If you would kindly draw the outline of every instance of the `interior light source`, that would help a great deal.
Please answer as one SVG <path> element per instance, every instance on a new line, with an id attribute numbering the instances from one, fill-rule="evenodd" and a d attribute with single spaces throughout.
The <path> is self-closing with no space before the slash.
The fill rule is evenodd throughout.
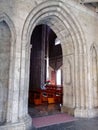
<path id="1" fill-rule="evenodd" d="M 59 39 L 57 37 L 55 40 L 55 45 L 57 45 L 61 43 Z"/>
<path id="2" fill-rule="evenodd" d="M 56 73 L 56 81 L 57 85 L 61 85 L 61 69 L 58 69 Z"/>

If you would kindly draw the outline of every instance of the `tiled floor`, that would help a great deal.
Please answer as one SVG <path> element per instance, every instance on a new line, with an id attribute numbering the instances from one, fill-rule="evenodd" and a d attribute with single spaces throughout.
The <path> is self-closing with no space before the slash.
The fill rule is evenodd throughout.
<path id="1" fill-rule="evenodd" d="M 31 130 L 98 130 L 98 117 L 95 118 L 87 119 L 83 119 L 77 118 L 78 120 L 71 122 L 58 124 L 49 126 L 42 127 L 40 128 L 35 128 L 33 125 Z M 53 114 L 60 113 L 60 106 L 58 103 L 55 107 L 55 104 L 51 104 L 50 106 L 45 105 L 39 106 L 35 106 L 34 108 L 34 106 L 29 108 L 29 113 L 31 114 L 32 118 L 36 117 L 49 115 Z M 32 114 L 32 110 L 34 110 L 33 112 Z"/>

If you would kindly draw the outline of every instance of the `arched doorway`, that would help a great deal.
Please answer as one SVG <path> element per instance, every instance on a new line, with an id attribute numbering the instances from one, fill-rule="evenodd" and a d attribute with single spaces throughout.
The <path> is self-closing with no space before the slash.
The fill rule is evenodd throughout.
<path id="1" fill-rule="evenodd" d="M 33 114 L 37 116 L 37 114 L 40 116 L 44 116 L 44 114 L 48 114 L 47 115 L 51 113 L 52 114 L 60 111 L 60 104 L 62 104 L 62 94 L 63 96 L 62 89 L 62 74 L 61 70 L 63 65 L 62 64 L 62 52 L 61 45 L 60 41 L 58 42 L 56 34 L 54 33 L 50 27 L 44 24 L 40 24 L 42 25 L 37 25 L 34 30 L 31 37 L 31 41 L 32 49 L 31 47 L 30 65 L 30 72 L 29 91 L 29 106 L 33 108 L 29 110 L 31 111 L 32 110 L 32 117 L 33 115 Z M 42 108 L 40 111 L 41 111 L 41 113 L 36 113 L 36 115 L 33 111 L 35 111 L 34 109 L 35 108 L 40 109 L 38 108 Z M 44 108 L 47 108 L 43 111 L 42 113 L 43 107 Z M 39 105 L 41 106 L 38 107 L 38 104 Z M 50 107 L 51 105 L 51 109 L 50 111 Z M 50 81 L 49 82 L 49 83 L 46 82 Z M 36 106 L 37 104 L 37 107 Z"/>
<path id="2" fill-rule="evenodd" d="M 61 0 L 56 2 L 55 1 L 47 2 L 49 1 L 44 2 L 37 7 L 39 8 L 36 8 L 30 12 L 29 16 L 28 16 L 24 26 L 22 44 L 22 63 L 25 63 L 25 66 L 22 65 L 21 68 L 24 68 L 24 70 L 22 69 L 22 78 L 21 82 L 22 86 L 24 84 L 25 89 L 28 90 L 29 78 L 30 55 L 31 49 L 30 40 L 32 33 L 32 32 L 37 25 L 44 24 L 48 25 L 56 34 L 59 39 L 60 39 L 62 48 L 63 62 L 63 89 L 64 87 L 63 94 L 63 105 L 64 109 L 69 108 L 66 110 L 72 110 L 76 117 L 77 115 L 81 117 L 81 113 L 84 112 L 84 108 L 86 104 L 84 99 L 85 97 L 82 92 L 85 90 L 85 80 L 87 80 L 83 78 L 84 73 L 84 63 L 86 67 L 86 65 L 84 57 L 85 52 L 86 54 L 86 48 L 84 51 L 85 40 L 80 26 L 78 22 L 74 16 L 72 15 L 71 14 L 70 9 L 66 7 L 62 1 Z M 68 76 L 69 75 L 67 80 L 65 74 L 66 66 L 69 70 Z M 25 104 L 25 106 L 23 109 L 26 113 L 27 115 L 28 105 L 29 104 Z M 25 97 L 28 101 L 28 94 L 25 90 Z M 69 93 L 66 91 L 69 86 Z M 23 75 L 24 73 L 24 77 L 23 79 Z M 82 87 L 83 85 L 84 83 L 84 87 Z M 82 98 L 77 98 L 80 97 Z M 26 76 L 25 74 L 26 72 Z M 69 101 L 70 99 L 70 103 Z"/>

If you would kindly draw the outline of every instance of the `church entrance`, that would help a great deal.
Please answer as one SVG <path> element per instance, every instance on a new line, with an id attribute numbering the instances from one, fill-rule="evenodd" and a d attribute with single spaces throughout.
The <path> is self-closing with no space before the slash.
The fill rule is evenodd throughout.
<path id="1" fill-rule="evenodd" d="M 76 2 L 60 0 L 55 1 L 55 0 L 38 0 L 25 2 L 21 0 L 21 3 L 15 2 L 15 4 L 10 3 L 1 10 L 0 19 L 0 107 L 0 124 L 4 123 L 4 126 L 7 125 L 6 127 L 15 127 L 18 122 L 16 129 L 23 129 L 28 128 L 32 125 L 32 120 L 28 113 L 32 116 L 28 108 L 34 108 L 34 106 L 44 105 L 59 104 L 59 111 L 73 115 L 77 117 L 95 117 L 98 113 L 98 105 L 97 98 L 98 100 L 97 70 L 97 66 L 98 56 L 96 47 L 96 38 L 92 37 L 89 40 L 89 35 L 87 35 L 86 31 L 92 34 L 92 30 L 94 30 L 92 24 L 87 24 L 87 20 L 92 18 L 92 13 L 89 18 L 89 13 L 85 15 L 84 6 L 83 8 Z M 87 31 L 87 27 L 89 30 Z M 12 7 L 9 9 L 10 6 Z"/>
<path id="2" fill-rule="evenodd" d="M 43 101 L 48 103 L 47 94 L 41 93 L 41 91 L 47 91 L 43 89 L 45 84 L 48 90 L 48 86 L 49 88 L 52 83 L 52 90 L 54 85 L 60 84 L 63 88 L 64 89 L 59 91 L 63 91 L 62 104 L 62 108 L 61 108 L 63 112 L 66 112 L 76 116 L 81 116 L 82 111 L 81 110 L 83 105 L 84 108 L 85 100 L 83 94 L 81 93 L 85 91 L 83 84 L 85 79 L 83 78 L 84 74 L 84 56 L 82 53 L 84 54 L 85 50 L 84 49 L 84 39 L 81 28 L 78 22 L 74 16 L 73 17 L 72 13 L 69 8 L 60 1 L 46 1 L 41 4 L 40 4 L 35 8 L 31 11 L 26 20 L 25 23 L 23 30 L 22 45 L 21 66 L 22 70 L 21 75 L 21 85 L 23 86 L 25 93 L 23 100 L 26 99 L 28 100 L 28 104 L 23 104 L 26 106 L 22 108 L 27 115 L 28 109 L 28 105 L 33 104 L 35 105 L 42 104 Z M 52 50 L 52 49 L 59 45 L 61 51 L 57 51 L 55 54 L 59 54 L 60 55 L 56 55 L 56 57 L 61 56 L 61 62 L 58 62 L 58 60 L 52 60 L 55 56 L 54 54 L 54 53 L 56 49 Z M 55 45 L 56 40 L 59 44 L 59 40 L 61 44 Z M 36 91 L 37 88 L 37 94 L 33 92 L 33 96 L 31 91 Z M 52 32 L 51 34 L 54 38 L 51 40 L 50 32 Z M 54 102 L 53 97 L 50 101 L 50 102 Z M 59 79 L 60 76 L 60 81 Z M 48 84 L 47 86 L 46 83 Z"/>
<path id="3" fill-rule="evenodd" d="M 36 26 L 33 32 L 32 31 L 31 42 L 31 46 L 30 67 L 30 71 L 29 90 L 29 112 L 32 117 L 35 116 L 42 116 L 50 114 L 52 114 L 60 112 L 60 107 L 62 103 L 63 91 L 62 78 L 63 80 L 62 73 L 62 68 L 63 64 L 62 60 L 63 60 L 62 56 L 62 52 L 61 43 L 59 39 L 58 39 L 56 35 L 50 27 L 45 24 L 41 24 L 37 26 Z M 36 109 L 36 113 L 35 115 L 35 111 Z"/>

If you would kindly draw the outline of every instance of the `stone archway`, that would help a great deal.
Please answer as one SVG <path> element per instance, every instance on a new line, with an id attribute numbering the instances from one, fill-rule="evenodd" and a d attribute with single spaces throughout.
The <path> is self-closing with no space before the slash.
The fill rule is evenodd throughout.
<path id="1" fill-rule="evenodd" d="M 15 45 L 14 47 L 15 43 L 15 31 L 13 23 L 8 16 L 4 13 L 2 14 L 0 14 L 0 49 L 1 47 L 0 54 L 0 93 L 1 91 L 0 96 L 0 122 L 7 123 L 7 122 L 11 122 L 12 114 L 11 115 L 12 109 L 12 105 L 13 103 L 11 99 L 13 96 L 13 92 L 12 94 L 14 86 L 13 87 L 14 70 L 13 72 L 14 66 L 14 57 Z"/>
<path id="2" fill-rule="evenodd" d="M 28 100 L 28 96 L 29 78 L 29 74 L 30 54 L 31 49 L 30 44 L 30 40 L 32 32 L 36 25 L 42 24 L 46 24 L 47 25 L 55 32 L 57 36 L 60 40 L 62 44 L 61 44 L 63 52 L 63 71 L 65 71 L 66 65 L 65 59 L 67 58 L 69 61 L 69 72 L 71 72 L 71 83 L 66 84 L 66 80 L 65 73 L 63 73 L 63 78 L 64 76 L 63 83 L 64 90 L 63 103 L 63 110 L 67 108 L 66 107 L 70 109 L 68 110 L 72 110 L 75 116 L 81 116 L 82 110 L 86 105 L 85 100 L 86 100 L 84 95 L 86 95 L 82 93 L 85 91 L 85 80 L 87 80 L 83 78 L 85 72 L 84 71 L 84 63 L 86 67 L 84 56 L 86 52 L 86 47 L 84 50 L 85 44 L 85 39 L 82 32 L 81 28 L 78 22 L 74 16 L 72 14 L 70 10 L 62 1 L 62 0 L 57 1 L 57 2 L 53 0 L 54 1 L 47 1 L 40 4 L 34 9 L 31 11 L 26 20 L 25 23 L 22 36 L 22 54 L 21 61 L 22 59 L 21 68 L 21 82 L 20 87 L 21 85 L 23 89 L 24 87 L 24 93 L 20 98 L 21 101 L 25 99 Z M 19 106 L 19 110 L 22 112 L 21 115 L 27 115 L 28 109 L 28 104 L 24 104 L 25 100 L 21 106 Z M 70 87 L 71 93 L 68 94 L 66 91 L 67 87 Z M 72 103 L 69 104 L 68 99 L 66 99 L 67 95 L 67 93 Z M 70 69 L 70 68 L 71 67 L 73 68 Z M 69 76 L 70 78 L 70 73 Z M 72 96 L 71 94 L 72 92 Z"/>

